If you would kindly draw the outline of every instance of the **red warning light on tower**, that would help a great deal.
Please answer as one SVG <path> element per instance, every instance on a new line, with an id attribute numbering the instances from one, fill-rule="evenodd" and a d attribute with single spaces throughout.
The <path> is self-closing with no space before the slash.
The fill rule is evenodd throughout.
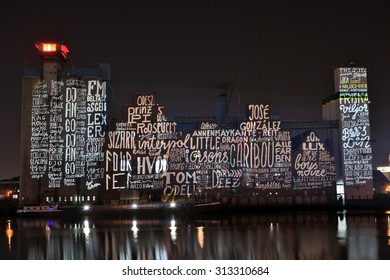
<path id="1" fill-rule="evenodd" d="M 39 55 L 43 58 L 57 58 L 61 60 L 64 64 L 68 59 L 69 49 L 63 43 L 59 42 L 38 42 L 36 43 L 35 44 L 35 48 L 36 46 Z"/>
<path id="2" fill-rule="evenodd" d="M 47 43 L 43 43 L 42 46 L 43 48 L 43 52 L 55 52 L 57 48 L 56 49 L 57 45 L 58 44 Z"/>

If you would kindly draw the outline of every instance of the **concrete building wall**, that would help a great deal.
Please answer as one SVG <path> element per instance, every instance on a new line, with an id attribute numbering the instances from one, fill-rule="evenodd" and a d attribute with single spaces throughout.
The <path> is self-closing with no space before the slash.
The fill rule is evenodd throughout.
<path id="1" fill-rule="evenodd" d="M 347 200 L 369 200 L 373 199 L 374 192 L 373 187 L 372 162 L 372 152 L 370 140 L 369 102 L 367 91 L 367 69 L 360 67 L 343 67 L 334 69 L 335 85 L 335 94 L 327 99 L 324 103 L 322 112 L 324 120 L 339 120 L 339 132 L 329 131 L 329 140 L 331 141 L 335 155 L 338 171 L 338 185 L 343 184 L 345 195 Z"/>

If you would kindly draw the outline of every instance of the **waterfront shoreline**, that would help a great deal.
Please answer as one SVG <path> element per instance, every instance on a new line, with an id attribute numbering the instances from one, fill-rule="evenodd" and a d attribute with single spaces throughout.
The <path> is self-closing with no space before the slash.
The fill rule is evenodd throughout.
<path id="1" fill-rule="evenodd" d="M 25 215 L 20 215 L 16 213 L 20 206 L 10 201 L 1 204 L 0 212 L 1 216 L 8 217 L 32 217 L 49 216 L 53 217 L 76 216 L 114 216 L 163 217 L 171 215 L 190 217 L 200 215 L 221 215 L 239 213 L 260 213 L 290 211 L 292 212 L 299 211 L 383 211 L 390 210 L 390 199 L 381 198 L 368 201 L 347 201 L 346 205 L 337 204 L 329 205 L 315 204 L 307 205 L 301 204 L 299 205 L 295 204 L 287 205 L 283 204 L 263 205 L 244 205 L 227 202 L 222 203 L 221 201 L 206 203 L 177 203 L 173 204 L 167 203 L 150 203 L 111 205 L 88 205 L 88 209 L 83 205 L 58 205 L 61 211 L 53 213 L 43 213 L 39 214 L 29 213 Z"/>

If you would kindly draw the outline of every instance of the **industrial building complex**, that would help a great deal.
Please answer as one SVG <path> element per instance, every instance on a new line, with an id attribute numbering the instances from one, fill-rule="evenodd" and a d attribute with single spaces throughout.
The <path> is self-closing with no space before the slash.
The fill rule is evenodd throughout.
<path id="1" fill-rule="evenodd" d="M 366 68 L 353 66 L 334 68 L 335 91 L 323 100 L 322 109 L 323 120 L 315 122 L 294 122 L 284 121 L 273 116 L 272 104 L 248 104 L 246 115 L 238 122 L 230 123 L 226 105 L 230 100 L 229 93 L 224 96 L 221 114 L 209 119 L 200 117 L 184 120 L 169 118 L 165 115 L 165 108 L 170 104 L 159 104 L 155 94 L 150 92 L 135 93 L 126 105 L 118 104 L 110 87 L 110 68 L 108 64 L 101 64 L 95 69 L 69 69 L 65 68 L 69 53 L 68 47 L 60 42 L 37 42 L 35 46 L 42 61 L 42 69 L 27 69 L 23 78 L 21 140 L 21 166 L 19 203 L 23 205 L 50 203 L 65 205 L 90 203 L 100 205 L 131 205 L 135 203 L 170 203 L 174 201 L 195 202 L 219 202 L 232 205 L 253 206 L 336 205 L 340 203 L 368 202 L 373 200 L 376 193 L 383 191 L 374 188 Z"/>

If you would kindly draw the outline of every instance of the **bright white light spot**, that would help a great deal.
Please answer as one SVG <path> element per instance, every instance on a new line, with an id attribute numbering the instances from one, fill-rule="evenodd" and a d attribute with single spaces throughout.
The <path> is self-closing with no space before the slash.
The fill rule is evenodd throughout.
<path id="1" fill-rule="evenodd" d="M 88 236 L 90 232 L 90 225 L 88 220 L 85 220 L 83 224 L 83 231 L 86 236 Z M 86 241 L 88 241 L 87 239 Z"/>
<path id="2" fill-rule="evenodd" d="M 176 223 L 174 219 L 172 219 L 170 224 L 171 224 L 170 228 L 169 228 L 171 232 L 170 231 L 171 239 L 174 243 L 175 242 L 177 238 L 177 236 L 176 229 L 177 231 Z"/>
<path id="3" fill-rule="evenodd" d="M 90 209 L 90 205 L 84 205 L 83 208 L 84 211 L 89 211 Z"/>
<path id="4" fill-rule="evenodd" d="M 138 234 L 139 228 L 137 226 L 137 221 L 135 220 L 134 219 L 132 223 L 132 227 L 131 229 L 133 232 L 133 236 L 135 241 L 137 241 Z"/>

